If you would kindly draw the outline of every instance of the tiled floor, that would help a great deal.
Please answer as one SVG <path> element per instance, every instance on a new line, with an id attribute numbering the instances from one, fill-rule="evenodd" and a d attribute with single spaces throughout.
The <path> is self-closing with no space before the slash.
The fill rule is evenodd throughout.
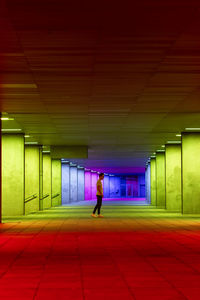
<path id="1" fill-rule="evenodd" d="M 89 216 L 93 207 L 83 206 L 69 207 L 60 207 L 21 218 L 9 218 L 0 227 L 0 299 L 25 300 L 34 299 L 38 300 L 53 299 L 88 300 L 111 300 L 148 299 L 163 300 L 200 299 L 200 216 L 190 216 L 184 217 L 176 213 L 167 213 L 163 210 L 148 207 L 120 206 L 104 206 L 103 211 L 105 219 L 94 219 Z"/>

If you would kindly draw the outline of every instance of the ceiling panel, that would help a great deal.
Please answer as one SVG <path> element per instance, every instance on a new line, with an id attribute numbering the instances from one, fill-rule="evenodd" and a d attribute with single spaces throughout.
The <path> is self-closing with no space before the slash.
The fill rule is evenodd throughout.
<path id="1" fill-rule="evenodd" d="M 16 119 L 11 123 L 2 122 L 4 128 L 19 127 L 27 134 L 31 135 L 30 140 L 45 145 L 87 145 L 89 149 L 89 159 L 82 162 L 86 167 L 110 169 L 118 173 L 128 167 L 144 167 L 149 156 L 169 140 L 174 139 L 181 140 L 175 135 L 188 127 L 200 126 L 200 20 L 200 2 L 193 0 L 159 0 L 123 1 L 87 1 L 47 0 L 42 1 L 6 0 L 0 2 L 0 33 L 1 37 L 0 52 L 0 109 Z"/>

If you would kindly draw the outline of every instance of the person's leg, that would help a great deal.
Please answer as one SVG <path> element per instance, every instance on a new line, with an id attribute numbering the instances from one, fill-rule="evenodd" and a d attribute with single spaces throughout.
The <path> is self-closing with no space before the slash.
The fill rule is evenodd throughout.
<path id="1" fill-rule="evenodd" d="M 100 212 L 102 204 L 102 196 L 99 196 L 98 203 L 98 215 L 100 215 Z"/>
<path id="2" fill-rule="evenodd" d="M 95 214 L 98 207 L 98 205 L 97 203 L 93 211 L 93 214 Z"/>
<path id="3" fill-rule="evenodd" d="M 97 209 L 98 209 L 99 205 L 99 196 L 97 194 L 97 203 L 93 211 L 93 214 L 95 214 Z"/>

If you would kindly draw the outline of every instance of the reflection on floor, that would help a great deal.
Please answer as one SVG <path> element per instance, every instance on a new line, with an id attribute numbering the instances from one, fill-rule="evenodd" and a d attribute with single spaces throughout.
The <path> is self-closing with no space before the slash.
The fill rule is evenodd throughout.
<path id="1" fill-rule="evenodd" d="M 8 218 L 3 222 L 9 222 L 0 225 L 0 300 L 33 299 L 42 300 L 47 299 L 94 300 L 105 299 L 103 300 L 156 299 L 162 300 L 169 299 L 199 299 L 200 291 L 200 216 L 191 216 L 183 217 L 177 213 L 167 213 L 163 210 L 145 206 L 104 206 L 102 212 L 106 218 L 102 219 L 94 219 L 90 217 L 92 206 L 71 206 L 53 208 L 49 210 L 21 218 Z"/>

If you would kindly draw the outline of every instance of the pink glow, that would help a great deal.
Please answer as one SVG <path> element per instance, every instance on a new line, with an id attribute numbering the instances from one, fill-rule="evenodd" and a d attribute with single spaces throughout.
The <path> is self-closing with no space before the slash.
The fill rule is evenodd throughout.
<path id="1" fill-rule="evenodd" d="M 98 178 L 98 174 L 96 173 L 92 173 L 92 199 L 96 199 L 96 185 Z"/>
<path id="2" fill-rule="evenodd" d="M 91 200 L 92 194 L 92 179 L 91 172 L 89 171 L 85 171 L 85 200 Z"/>

